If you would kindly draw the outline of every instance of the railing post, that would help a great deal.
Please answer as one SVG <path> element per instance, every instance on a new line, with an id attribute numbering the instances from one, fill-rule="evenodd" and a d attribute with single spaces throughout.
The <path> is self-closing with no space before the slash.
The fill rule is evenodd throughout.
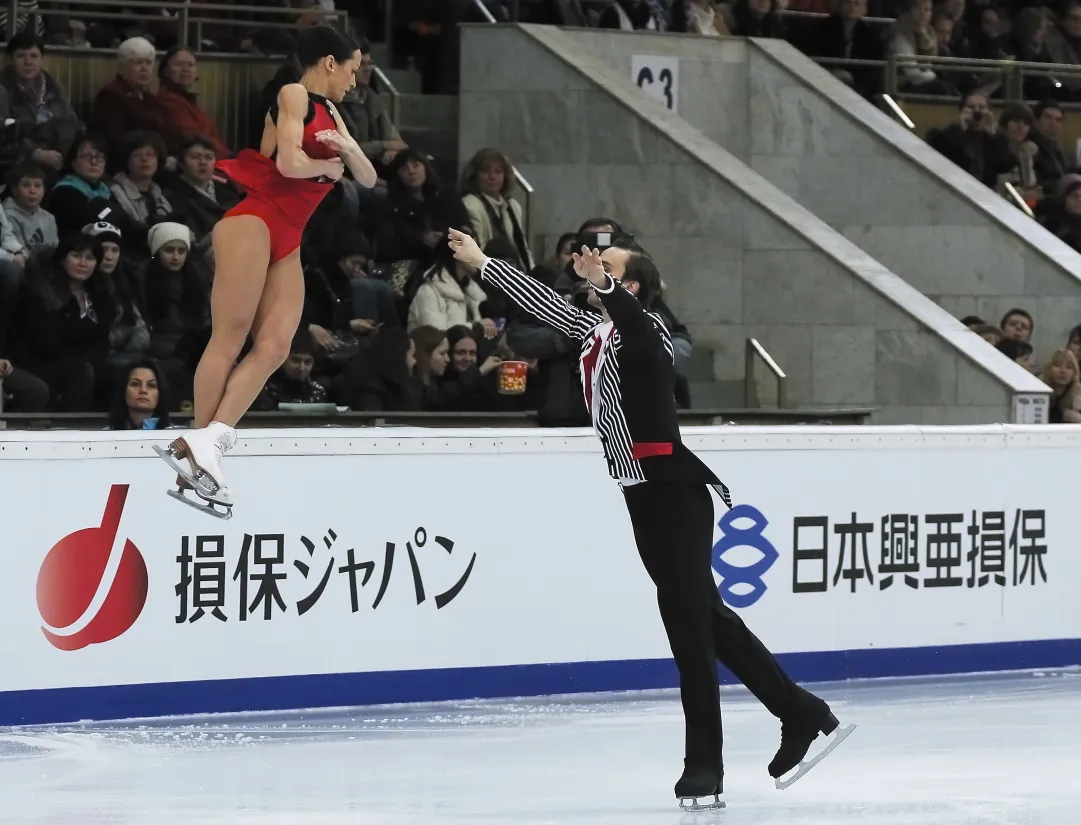
<path id="1" fill-rule="evenodd" d="M 19 8 L 18 0 L 9 0 L 8 5 L 8 28 L 7 37 L 10 39 L 12 35 L 18 31 L 17 26 L 17 16 Z"/>
<path id="2" fill-rule="evenodd" d="M 885 93 L 893 98 L 897 98 L 898 72 L 895 54 L 892 52 L 888 52 L 885 69 L 884 84 Z"/>
<path id="3" fill-rule="evenodd" d="M 745 367 L 744 390 L 744 408 L 750 408 L 750 403 L 754 386 L 754 359 L 755 355 L 751 339 L 748 338 L 745 342 Z"/>
<path id="4" fill-rule="evenodd" d="M 185 0 L 184 5 L 179 11 L 178 16 L 178 24 L 179 30 L 177 34 L 177 43 L 181 46 L 189 46 L 189 40 L 190 0 Z M 197 36 L 197 41 L 195 47 L 197 52 L 201 45 L 201 36 Z"/>

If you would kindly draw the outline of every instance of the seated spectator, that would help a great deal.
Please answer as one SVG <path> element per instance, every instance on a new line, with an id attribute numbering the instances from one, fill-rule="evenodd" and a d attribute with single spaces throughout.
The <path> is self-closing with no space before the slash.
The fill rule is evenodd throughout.
<path id="1" fill-rule="evenodd" d="M 1059 180 L 1051 197 L 1045 197 L 1039 204 L 1035 214 L 1038 221 L 1050 232 L 1075 249 L 1081 251 L 1081 174 L 1067 174 Z"/>
<path id="2" fill-rule="evenodd" d="M 989 107 L 987 98 L 982 92 L 974 91 L 965 96 L 961 102 L 957 121 L 947 126 L 929 130 L 926 139 L 930 146 L 992 189 L 997 186 L 999 175 L 1007 173 L 1017 166 L 1017 159 L 1010 153 L 1006 138 L 998 132 L 996 122 Z"/>
<path id="3" fill-rule="evenodd" d="M 169 408 L 170 400 L 166 381 L 156 362 L 150 359 L 139 359 L 132 364 L 127 374 L 127 380 L 118 383 L 114 392 L 108 420 L 107 430 L 164 430 L 172 427 Z"/>
<path id="4" fill-rule="evenodd" d="M 463 170 L 460 186 L 463 203 L 468 214 L 478 245 L 483 249 L 494 237 L 503 237 L 511 241 L 517 251 L 522 271 L 529 272 L 533 267 L 533 259 L 526 236 L 524 219 L 521 206 L 511 195 L 515 185 L 514 170 L 509 160 L 498 149 L 481 149 L 466 164 Z"/>
<path id="5" fill-rule="evenodd" d="M 281 403 L 294 404 L 327 403 L 327 391 L 323 386 L 312 379 L 311 374 L 315 362 L 313 342 L 307 332 L 301 331 L 294 336 L 287 359 L 269 379 L 252 407 L 255 411 L 270 411 L 278 409 Z"/>
<path id="6" fill-rule="evenodd" d="M 119 209 L 105 178 L 105 165 L 104 142 L 99 138 L 81 135 L 70 147 L 63 175 L 49 194 L 47 200 L 47 209 L 54 216 L 60 234 L 79 230 L 83 225 L 99 220 L 99 213 L 108 208 Z"/>
<path id="7" fill-rule="evenodd" d="M 420 274 L 432 266 L 438 248 L 446 248 L 447 228 L 469 226 L 469 216 L 456 192 L 444 190 L 430 161 L 422 154 L 412 149 L 406 149 L 397 154 L 388 169 L 387 196 L 377 223 L 375 257 L 377 261 L 394 262 L 393 271 L 389 278 L 396 295 L 402 297 L 407 308 L 414 290 L 410 285 Z"/>
<path id="8" fill-rule="evenodd" d="M 41 207 L 45 192 L 45 172 L 39 167 L 31 163 L 23 163 L 15 166 L 8 175 L 8 190 L 10 194 L 3 202 L 3 210 L 12 228 L 16 241 L 28 256 L 41 254 L 50 256 L 59 239 L 56 221 L 53 215 Z"/>
<path id="9" fill-rule="evenodd" d="M 1019 10 L 1012 21 L 1012 34 L 1008 48 L 1014 60 L 1032 63 L 1054 63 L 1046 42 L 1046 36 L 1049 26 L 1048 18 L 1042 7 L 1027 7 Z M 1059 85 L 1052 77 L 1029 74 L 1025 75 L 1023 85 L 1023 94 L 1025 100 L 1042 99 L 1056 92 Z"/>
<path id="10" fill-rule="evenodd" d="M 149 228 L 163 221 L 178 222 L 179 216 L 162 189 L 155 181 L 155 177 L 165 160 L 165 146 L 157 134 L 149 132 L 136 132 L 127 136 L 117 157 L 121 170 L 114 175 L 110 190 L 125 219 L 125 228 L 135 237 L 144 238 Z M 139 247 L 137 252 L 145 255 L 146 247 Z"/>
<path id="11" fill-rule="evenodd" d="M 886 55 L 880 29 L 864 20 L 867 14 L 867 0 L 840 0 L 836 11 L 827 18 L 814 21 L 809 28 L 805 53 L 820 58 L 849 59 L 882 61 Z M 881 70 L 871 67 L 848 66 L 834 68 L 827 65 L 833 74 L 865 96 L 870 96 L 881 88 Z"/>
<path id="12" fill-rule="evenodd" d="M 1045 38 L 1049 53 L 1055 63 L 1081 67 L 1081 0 L 1067 0 L 1062 5 L 1058 25 L 1048 29 Z M 1058 77 L 1063 87 L 1059 94 L 1063 99 L 1076 100 L 1081 94 L 1081 78 L 1077 75 Z"/>
<path id="13" fill-rule="evenodd" d="M 998 60 L 1010 59 L 1010 45 L 1004 34 L 1007 27 L 1006 16 L 1002 9 L 993 3 L 988 3 L 973 7 L 973 15 L 977 20 L 978 25 L 970 32 L 968 44 L 970 56 L 975 59 Z"/>
<path id="14" fill-rule="evenodd" d="M 198 78 L 195 54 L 185 46 L 174 46 L 166 54 L 160 65 L 159 72 L 160 85 L 157 91 L 157 99 L 162 111 L 164 130 L 161 135 L 168 138 L 166 145 L 169 156 L 178 157 L 187 138 L 199 136 L 209 140 L 217 158 L 227 158 L 232 154 L 211 117 L 198 103 L 197 94 L 194 90 Z"/>
<path id="15" fill-rule="evenodd" d="M 1067 344 L 1066 349 L 1070 351 L 1081 365 L 1081 325 L 1077 325 L 1070 329 L 1067 339 Z"/>
<path id="16" fill-rule="evenodd" d="M 479 307 L 486 301 L 487 295 L 474 278 L 475 270 L 454 258 L 449 246 L 442 243 L 436 251 L 436 262 L 423 274 L 422 281 L 410 306 L 407 327 L 410 332 L 418 327 L 427 326 L 442 330 L 461 325 L 471 326 L 475 323 L 482 324 L 486 338 L 494 338 L 498 333 L 497 325 L 491 318 L 483 318 Z"/>
<path id="17" fill-rule="evenodd" d="M 561 235 L 557 241 L 552 256 L 539 264 L 529 274 L 550 288 L 554 288 L 554 284 L 565 267 L 570 263 L 572 253 L 575 248 L 576 233 L 568 232 Z"/>
<path id="18" fill-rule="evenodd" d="M 1053 391 L 1049 411 L 1049 423 L 1065 423 L 1074 424 L 1081 423 L 1081 385 L 1077 360 L 1069 349 L 1056 350 L 1044 366 L 1041 378 Z"/>
<path id="19" fill-rule="evenodd" d="M 1001 340 L 996 348 L 1005 355 L 1031 373 L 1037 374 L 1039 370 L 1034 358 L 1032 345 L 1025 341 L 1006 337 Z"/>
<path id="20" fill-rule="evenodd" d="M 148 233 L 148 244 L 152 257 L 145 265 L 143 280 L 146 292 L 146 319 L 151 329 L 151 353 L 158 359 L 173 359 L 186 364 L 191 361 L 187 346 L 210 324 L 209 280 L 194 261 L 188 261 L 188 253 L 191 247 L 191 235 L 188 227 L 172 222 L 156 224 Z M 170 383 L 180 386 L 167 362 L 164 366 L 170 371 Z"/>
<path id="21" fill-rule="evenodd" d="M 445 331 L 429 326 L 420 326 L 413 329 L 409 333 L 414 342 L 416 363 L 415 373 L 420 385 L 422 397 L 422 409 L 426 411 L 446 411 L 448 402 L 445 396 L 444 386 L 441 380 L 449 364 L 449 344 Z"/>
<path id="22" fill-rule="evenodd" d="M 931 56 L 937 54 L 937 38 L 930 25 L 932 10 L 931 0 L 901 0 L 896 21 L 891 27 L 888 42 L 888 52 L 899 57 L 917 55 Z M 938 77 L 934 71 L 921 65 L 900 66 L 900 90 L 922 94 L 945 95 L 957 93 L 950 84 Z"/>
<path id="23" fill-rule="evenodd" d="M 667 30 L 674 33 L 686 33 L 712 37 L 731 36 L 725 20 L 713 0 L 674 0 L 670 6 Z"/>
<path id="24" fill-rule="evenodd" d="M 48 384 L 53 396 L 55 410 L 63 412 L 85 412 L 91 410 L 95 386 L 96 367 L 108 354 L 110 332 L 115 311 L 111 295 L 96 270 L 102 256 L 100 244 L 90 236 L 77 232 L 63 234 L 56 250 L 41 271 L 28 278 L 21 291 L 16 361 Z"/>
<path id="25" fill-rule="evenodd" d="M 368 337 L 382 326 L 400 326 L 392 290 L 389 284 L 368 275 L 370 247 L 363 235 L 355 230 L 339 237 L 337 247 L 322 264 L 304 266 L 305 298 L 302 321 L 324 357 L 335 363 L 343 363 L 351 359 L 361 348 L 360 341 Z"/>
<path id="26" fill-rule="evenodd" d="M 124 141 L 130 133 L 142 131 L 156 132 L 164 137 L 167 145 L 178 140 L 168 135 L 164 111 L 156 94 L 152 89 L 154 83 L 156 55 L 154 47 L 146 38 L 134 37 L 122 42 L 117 51 L 118 75 L 99 91 L 93 102 L 91 121 L 93 127 L 103 135 L 109 151 L 120 151 Z"/>
<path id="27" fill-rule="evenodd" d="M 1036 157 L 1040 149 L 1029 137 L 1033 119 L 1031 111 L 1024 105 L 1013 104 L 1006 107 L 999 118 L 999 132 L 1005 136 L 1009 152 L 1017 161 L 1016 167 L 999 177 L 1003 183 L 1008 182 L 1017 188 L 1022 197 L 1038 199 L 1042 192 L 1039 186 L 1035 171 Z"/>
<path id="28" fill-rule="evenodd" d="M 447 330 L 446 336 L 448 344 L 449 366 L 439 379 L 441 394 L 441 409 L 449 411 L 485 411 L 493 409 L 495 405 L 497 371 L 502 361 L 498 354 L 489 354 L 482 360 L 478 360 L 478 343 L 471 328 L 464 326 L 456 326 Z"/>
<path id="29" fill-rule="evenodd" d="M 7 44 L 8 64 L 0 74 L 0 85 L 6 90 L 10 105 L 11 116 L 17 123 L 23 156 L 45 169 L 52 180 L 58 178 L 68 152 L 80 129 L 80 123 L 64 89 L 41 65 L 45 49 L 44 42 L 33 32 L 24 30 L 12 37 Z"/>
<path id="30" fill-rule="evenodd" d="M 227 211 L 241 201 L 242 195 L 228 182 L 214 177 L 217 157 L 213 144 L 208 138 L 199 135 L 185 138 L 178 150 L 178 174 L 171 182 L 165 194 L 165 200 L 180 214 L 184 215 L 197 240 L 207 236 Z"/>
<path id="31" fill-rule="evenodd" d="M 400 328 L 381 328 L 367 347 L 346 369 L 345 382 L 345 402 L 352 410 L 375 411 L 418 411 L 422 409 L 421 383 L 414 375 L 417 362 L 414 339 Z"/>
<path id="32" fill-rule="evenodd" d="M 735 0 L 727 17 L 726 24 L 730 32 L 735 36 L 746 37 L 784 38 L 785 34 L 785 25 L 780 13 L 784 6 L 781 0 Z"/>
<path id="33" fill-rule="evenodd" d="M 1067 164 L 1061 144 L 1063 119 L 1063 111 L 1060 104 L 1051 100 L 1043 100 L 1033 108 L 1034 122 L 1029 134 L 1029 139 L 1037 145 L 1039 151 L 1034 159 L 1034 171 L 1046 194 L 1052 194 L 1057 183 L 1073 165 Z"/>
<path id="34" fill-rule="evenodd" d="M 1000 322 L 1000 326 L 1006 339 L 1029 342 L 1034 331 L 1034 321 L 1032 317 L 1025 309 L 1013 308 L 1004 314 Z"/>
<path id="35" fill-rule="evenodd" d="M 612 0 L 611 4 L 601 13 L 596 26 L 600 28 L 617 29 L 626 31 L 635 30 L 644 30 L 655 31 L 664 29 L 665 17 L 659 2 L 648 0 Z"/>
<path id="36" fill-rule="evenodd" d="M 408 148 L 391 119 L 384 101 L 371 87 L 373 64 L 370 44 L 365 40 L 360 40 L 362 58 L 360 67 L 355 76 L 356 86 L 348 92 L 337 107 L 350 134 L 373 164 L 382 180 L 387 180 L 387 169 L 399 152 Z"/>

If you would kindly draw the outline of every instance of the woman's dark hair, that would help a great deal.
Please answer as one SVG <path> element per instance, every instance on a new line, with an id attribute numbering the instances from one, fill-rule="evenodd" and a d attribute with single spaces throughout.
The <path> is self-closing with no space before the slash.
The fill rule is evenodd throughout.
<path id="1" fill-rule="evenodd" d="M 196 58 L 196 54 L 191 47 L 180 45 L 175 45 L 168 50 L 160 61 L 158 68 L 158 72 L 159 78 L 165 79 L 168 66 L 174 56 L 181 52 L 187 52 Z"/>
<path id="2" fill-rule="evenodd" d="M 123 381 L 119 381 L 114 393 L 108 419 L 108 430 L 126 430 L 133 429 L 126 400 L 126 390 L 132 374 L 137 369 L 147 369 L 153 373 L 158 384 L 159 397 L 157 406 L 151 415 L 158 419 L 155 429 L 166 429 L 170 424 L 169 404 L 170 404 L 168 385 L 164 374 L 157 362 L 149 358 L 142 358 L 133 362 L 126 371 Z"/>
<path id="3" fill-rule="evenodd" d="M 411 377 L 406 369 L 405 360 L 411 341 L 410 335 L 400 328 L 389 327 L 380 329 L 365 350 L 365 359 L 368 374 L 391 386 L 400 387 L 405 386 Z"/>
<path id="4" fill-rule="evenodd" d="M 342 63 L 351 58 L 359 49 L 359 45 L 355 39 L 341 31 L 328 26 L 316 26 L 301 31 L 297 40 L 296 55 L 302 69 L 312 68 L 329 55 L 337 62 Z"/>
<path id="5" fill-rule="evenodd" d="M 108 143 L 104 138 L 97 134 L 83 131 L 79 133 L 73 141 L 68 149 L 65 159 L 64 173 L 74 173 L 74 163 L 83 147 L 89 144 L 96 150 L 104 155 L 107 155 Z"/>
<path id="6" fill-rule="evenodd" d="M 126 172 L 128 163 L 132 154 L 143 148 L 152 148 L 157 155 L 159 167 L 163 164 L 167 156 L 167 149 L 161 136 L 155 132 L 142 130 L 131 132 L 125 135 L 120 144 L 119 151 L 115 159 L 116 165 L 119 169 Z"/>
<path id="7" fill-rule="evenodd" d="M 409 148 L 399 152 L 387 167 L 387 179 L 388 193 L 392 194 L 406 190 L 398 178 L 398 173 L 408 160 L 415 160 L 421 163 L 425 168 L 425 182 L 422 186 L 422 194 L 425 201 L 429 200 L 440 192 L 441 186 L 438 174 L 428 157 L 416 149 Z"/>
<path id="8" fill-rule="evenodd" d="M 468 338 L 476 342 L 476 336 L 473 331 L 469 326 L 461 325 L 457 325 L 447 330 L 446 336 L 451 353 L 458 343 L 463 340 Z"/>
<path id="9" fill-rule="evenodd" d="M 430 280 L 438 276 L 442 270 L 446 270 L 457 281 L 457 262 L 446 238 L 442 238 L 437 244 L 431 255 L 432 266 L 424 273 L 424 280 Z M 454 227 L 475 239 L 477 238 L 471 226 Z"/>
<path id="10" fill-rule="evenodd" d="M 1034 124 L 1035 120 L 1031 111 L 1025 104 L 1010 104 L 1002 112 L 999 119 L 999 126 L 1004 129 L 1010 122 L 1019 121 L 1024 123 L 1030 127 Z"/>
<path id="11" fill-rule="evenodd" d="M 577 233 L 569 232 L 564 232 L 559 238 L 555 246 L 554 255 L 553 257 L 557 257 L 565 244 L 569 242 L 573 243 L 578 237 Z"/>
<path id="12" fill-rule="evenodd" d="M 417 376 L 423 384 L 431 383 L 431 376 L 429 362 L 433 353 L 447 337 L 445 332 L 428 325 L 415 327 L 410 334 L 416 346 Z"/>
<path id="13" fill-rule="evenodd" d="M 659 272 L 653 260 L 645 250 L 637 243 L 633 241 L 617 241 L 613 246 L 617 248 L 627 250 L 630 254 L 625 265 L 623 281 L 636 281 L 639 285 L 637 297 L 645 308 L 649 309 L 656 297 L 661 293 L 661 280 Z"/>

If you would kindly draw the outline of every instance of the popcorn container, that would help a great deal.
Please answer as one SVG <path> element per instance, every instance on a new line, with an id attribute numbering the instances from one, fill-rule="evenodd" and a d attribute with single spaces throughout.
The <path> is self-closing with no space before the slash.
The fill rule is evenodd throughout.
<path id="1" fill-rule="evenodd" d="M 518 395 L 525 392 L 528 369 L 528 364 L 523 361 L 503 361 L 499 369 L 498 393 L 505 395 Z"/>

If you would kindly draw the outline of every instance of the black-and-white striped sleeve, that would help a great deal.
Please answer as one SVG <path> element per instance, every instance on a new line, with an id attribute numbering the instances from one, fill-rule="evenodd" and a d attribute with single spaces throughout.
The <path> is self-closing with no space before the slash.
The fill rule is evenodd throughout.
<path id="1" fill-rule="evenodd" d="M 600 316 L 584 312 L 572 306 L 559 294 L 501 260 L 487 258 L 479 271 L 483 280 L 499 288 L 517 305 L 534 315 L 541 321 L 576 339 L 585 339 L 600 320 Z"/>

